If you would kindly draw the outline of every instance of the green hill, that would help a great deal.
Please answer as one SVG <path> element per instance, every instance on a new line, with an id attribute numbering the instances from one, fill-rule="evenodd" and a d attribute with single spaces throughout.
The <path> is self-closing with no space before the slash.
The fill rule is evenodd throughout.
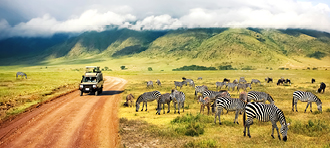
<path id="1" fill-rule="evenodd" d="M 330 34 L 323 32 L 313 30 L 293 29 L 280 30 L 276 29 L 268 29 L 248 28 L 244 29 L 222 28 L 197 28 L 195 29 L 183 29 L 164 31 L 137 31 L 126 29 L 111 30 L 100 32 L 86 32 L 78 36 L 67 39 L 62 42 L 47 48 L 39 52 L 35 52 L 33 56 L 23 58 L 28 62 L 30 57 L 30 63 L 43 63 L 51 61 L 68 61 L 72 60 L 81 61 L 88 59 L 89 62 L 97 62 L 101 60 L 121 59 L 130 58 L 140 59 L 142 58 L 153 59 L 153 63 L 157 63 L 157 58 L 159 63 L 166 61 L 167 65 L 181 60 L 176 68 L 180 65 L 195 65 L 212 66 L 231 65 L 235 68 L 239 68 L 247 66 L 252 66 L 257 67 L 271 65 L 282 67 L 302 67 L 318 65 L 321 66 L 329 66 L 330 44 Z M 12 56 L 11 59 L 22 58 L 18 56 Z M 2 64 L 7 63 L 2 58 Z"/>

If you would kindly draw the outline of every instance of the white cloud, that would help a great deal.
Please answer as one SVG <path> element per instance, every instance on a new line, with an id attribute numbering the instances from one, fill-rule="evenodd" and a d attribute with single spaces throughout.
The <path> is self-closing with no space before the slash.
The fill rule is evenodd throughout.
<path id="1" fill-rule="evenodd" d="M 93 4 L 89 1 L 84 4 L 70 1 L 65 8 L 75 4 L 80 7 L 69 9 L 64 9 L 62 15 L 53 15 L 59 13 L 57 8 L 55 13 L 47 13 L 46 9 L 40 9 L 33 7 L 37 10 L 32 10 L 34 14 L 43 13 L 38 17 L 34 17 L 25 22 L 22 22 L 12 26 L 4 19 L 2 19 L 0 14 L 0 39 L 5 37 L 20 36 L 30 37 L 35 36 L 49 36 L 58 32 L 81 32 L 93 30 L 98 31 L 103 31 L 106 25 L 116 25 L 132 29 L 139 30 L 142 28 L 146 30 L 152 30 L 175 29 L 182 27 L 194 28 L 195 27 L 249 27 L 272 28 L 296 28 L 313 29 L 323 31 L 330 32 L 330 9 L 328 4 L 304 0 L 304 2 L 293 0 L 234 0 L 230 1 L 222 0 L 207 0 L 202 2 L 195 0 L 185 0 L 179 1 L 169 0 L 165 2 L 146 0 L 138 1 L 123 0 L 119 1 L 103 1 L 103 4 Z M 61 7 L 57 2 L 51 1 L 52 4 Z M 45 3 L 44 1 L 38 0 L 32 2 Z M 32 7 L 31 3 L 26 7 Z M 67 19 L 62 17 L 67 15 Z M 13 4 L 11 7 L 17 6 Z M 45 8 L 51 8 L 50 6 Z M 65 13 L 69 14 L 63 15 Z"/>

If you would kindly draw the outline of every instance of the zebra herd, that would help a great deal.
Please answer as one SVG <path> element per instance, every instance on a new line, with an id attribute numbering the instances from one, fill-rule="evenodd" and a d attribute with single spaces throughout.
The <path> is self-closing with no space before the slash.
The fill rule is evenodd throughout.
<path id="1" fill-rule="evenodd" d="M 145 105 L 146 107 L 145 111 L 147 111 L 147 102 L 157 100 L 157 110 L 156 114 L 160 115 L 161 109 L 163 109 L 163 114 L 165 114 L 165 109 L 164 105 L 167 104 L 168 108 L 167 114 L 170 112 L 170 102 L 173 102 L 174 110 L 175 114 L 178 107 L 178 114 L 180 114 L 180 108 L 184 113 L 184 105 L 186 98 L 187 100 L 185 93 L 177 90 L 177 86 L 181 89 L 183 85 L 188 85 L 195 87 L 195 96 L 201 105 L 200 114 L 207 106 L 209 115 L 209 111 L 211 106 L 214 113 L 214 123 L 216 123 L 216 119 L 218 118 L 220 126 L 222 124 L 220 117 L 224 109 L 228 111 L 235 111 L 234 123 L 239 124 L 238 119 L 239 113 L 243 112 L 244 137 L 246 134 L 246 127 L 247 129 L 247 134 L 250 138 L 250 127 L 253 123 L 253 119 L 256 118 L 262 122 L 266 122 L 270 121 L 272 124 L 272 133 L 271 135 L 274 139 L 274 130 L 275 128 L 281 141 L 280 132 L 285 142 L 287 139 L 288 124 L 282 110 L 275 105 L 275 101 L 271 95 L 265 92 L 251 91 L 247 92 L 246 87 L 252 89 L 251 85 L 261 83 L 258 79 L 252 79 L 250 84 L 242 76 L 239 80 L 235 79 L 233 83 L 230 83 L 230 80 L 225 78 L 224 82 L 216 82 L 216 91 L 209 90 L 206 85 L 196 86 L 192 79 L 183 78 L 183 81 L 174 81 L 175 89 L 172 89 L 170 93 L 166 93 L 162 94 L 158 91 L 146 92 L 139 96 L 136 101 L 136 111 L 137 113 L 140 107 L 140 102 L 143 102 L 142 111 Z M 302 102 L 307 102 L 307 106 L 305 110 L 305 113 L 309 105 L 312 113 L 312 102 L 316 102 L 318 111 L 322 113 L 322 102 L 317 96 L 310 92 L 298 91 L 293 92 L 292 107 L 292 111 L 294 111 L 294 105 L 297 113 L 297 103 L 299 99 Z M 241 89 L 246 90 L 240 93 L 239 98 L 232 98 L 228 91 L 229 89 L 235 90 L 235 86 L 238 92 Z M 275 123 L 280 122 L 281 126 L 280 131 Z M 152 87 L 152 82 L 147 82 L 147 86 Z M 221 90 L 222 86 L 228 89 L 228 90 Z M 157 83 L 160 87 L 160 82 L 158 79 Z M 270 81 L 268 77 L 266 81 Z M 270 104 L 266 103 L 267 100 Z M 219 87 L 221 91 L 218 91 Z"/>

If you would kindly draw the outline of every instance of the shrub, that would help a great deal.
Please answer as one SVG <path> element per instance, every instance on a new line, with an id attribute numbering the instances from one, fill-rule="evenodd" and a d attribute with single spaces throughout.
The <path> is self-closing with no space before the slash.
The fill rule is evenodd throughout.
<path id="1" fill-rule="evenodd" d="M 308 55 L 307 56 L 311 58 L 315 58 L 320 60 L 322 58 L 326 56 L 326 54 L 322 52 L 318 51 L 317 51 L 313 53 Z"/>
<path id="2" fill-rule="evenodd" d="M 204 128 L 200 123 L 192 122 L 186 126 L 185 129 L 185 135 L 188 136 L 192 136 L 192 137 L 201 135 L 205 132 Z"/>
<path id="3" fill-rule="evenodd" d="M 220 70 L 237 70 L 237 69 L 232 67 L 232 65 L 222 65 L 217 68 Z"/>
<path id="4" fill-rule="evenodd" d="M 128 69 L 124 66 L 119 67 L 122 69 L 120 70 L 123 70 Z"/>
<path id="5" fill-rule="evenodd" d="M 191 71 L 200 70 L 198 71 L 205 70 L 218 70 L 214 67 L 208 67 L 195 65 L 192 65 L 188 66 L 184 66 L 179 68 L 173 69 L 171 70 L 174 71 L 188 71 L 193 70 Z"/>
<path id="6" fill-rule="evenodd" d="M 152 71 L 153 70 L 152 67 L 148 67 L 148 71 Z"/>
<path id="7" fill-rule="evenodd" d="M 242 68 L 240 69 L 242 70 L 257 70 L 251 66 L 247 66 Z"/>
<path id="8" fill-rule="evenodd" d="M 314 120 L 314 122 L 311 120 L 309 120 L 307 124 L 303 124 L 299 121 L 295 122 L 290 128 L 293 132 L 298 134 L 302 134 L 313 137 L 318 137 L 323 134 L 327 134 L 328 133 L 330 128 L 329 127 L 325 122 L 325 121 L 318 120 Z"/>
<path id="9" fill-rule="evenodd" d="M 314 67 L 312 70 L 317 70 L 319 69 Z"/>
<path id="10" fill-rule="evenodd" d="M 209 140 L 202 140 L 198 141 L 196 140 L 188 142 L 184 147 L 189 148 L 193 147 L 204 148 L 215 148 L 217 147 L 217 143 L 216 141 L 212 139 L 207 139 Z"/>

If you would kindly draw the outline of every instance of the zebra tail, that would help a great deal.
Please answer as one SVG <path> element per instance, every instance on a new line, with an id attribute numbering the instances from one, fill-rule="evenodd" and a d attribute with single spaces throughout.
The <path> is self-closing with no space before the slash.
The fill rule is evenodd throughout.
<path id="1" fill-rule="evenodd" d="M 245 128 L 246 115 L 246 111 L 244 109 L 243 120 L 243 125 Z"/>

